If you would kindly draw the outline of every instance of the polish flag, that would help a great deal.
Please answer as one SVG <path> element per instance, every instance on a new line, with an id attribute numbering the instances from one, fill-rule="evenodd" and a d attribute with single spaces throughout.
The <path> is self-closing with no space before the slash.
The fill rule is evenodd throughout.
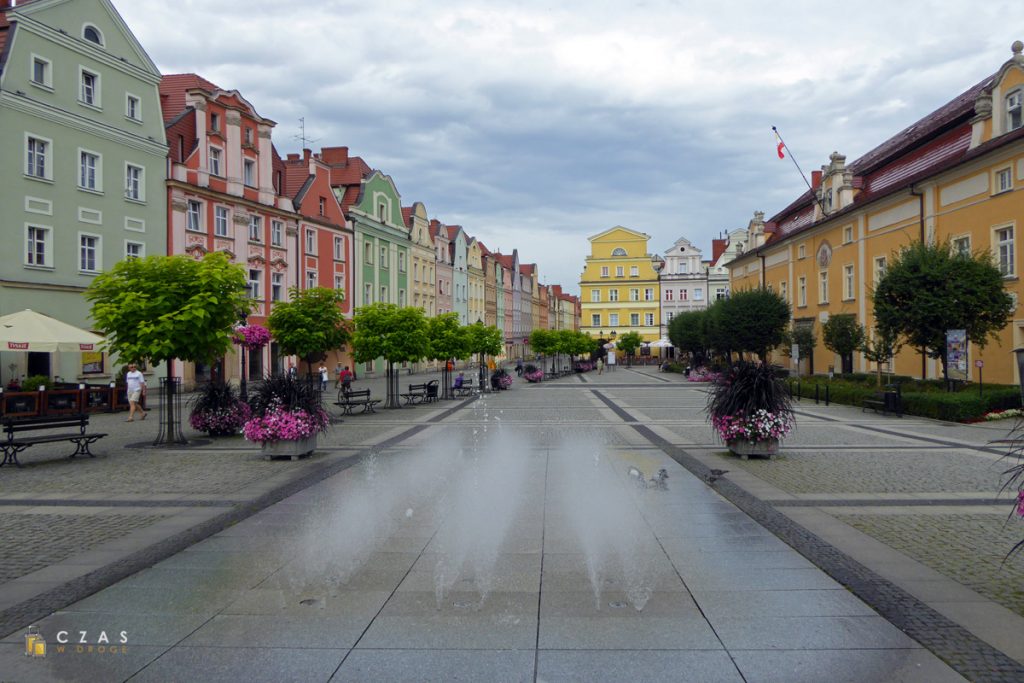
<path id="1" fill-rule="evenodd" d="M 774 133 L 777 145 L 777 153 L 780 160 L 785 158 L 784 150 L 785 144 L 775 130 Z"/>

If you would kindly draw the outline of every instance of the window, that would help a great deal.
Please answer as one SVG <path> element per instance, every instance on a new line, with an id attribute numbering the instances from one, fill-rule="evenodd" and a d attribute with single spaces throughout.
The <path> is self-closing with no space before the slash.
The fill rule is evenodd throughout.
<path id="1" fill-rule="evenodd" d="M 1024 90 L 1016 90 L 1008 95 L 1006 99 L 1007 123 L 1007 131 L 1012 131 L 1017 129 L 1024 125 L 1024 110 L 1022 106 L 1024 99 Z"/>
<path id="2" fill-rule="evenodd" d="M 125 195 L 127 199 L 138 201 L 144 201 L 143 168 L 132 164 L 126 164 L 126 176 Z"/>
<path id="3" fill-rule="evenodd" d="M 853 226 L 846 226 L 843 230 L 843 243 L 848 244 L 853 242 Z"/>
<path id="4" fill-rule="evenodd" d="M 635 265 L 630 267 L 630 276 L 633 277 L 638 277 L 639 275 L 639 267 Z"/>
<path id="5" fill-rule="evenodd" d="M 271 273 L 271 301 L 276 302 L 281 300 L 284 287 L 284 273 Z"/>
<path id="6" fill-rule="evenodd" d="M 31 82 L 36 85 L 43 86 L 48 88 L 52 87 L 51 65 L 50 61 L 38 56 L 33 56 L 32 63 Z"/>
<path id="7" fill-rule="evenodd" d="M 640 317 L 639 313 L 630 313 L 630 325 L 634 327 L 639 326 Z"/>
<path id="8" fill-rule="evenodd" d="M 399 251 L 398 254 L 398 266 L 400 272 L 406 272 L 406 256 L 405 252 Z"/>
<path id="9" fill-rule="evenodd" d="M 221 176 L 221 149 L 211 146 L 209 149 L 208 170 L 211 175 L 217 176 Z"/>
<path id="10" fill-rule="evenodd" d="M 645 326 L 650 327 L 654 325 L 654 313 L 645 313 Z"/>
<path id="11" fill-rule="evenodd" d="M 325 216 L 326 208 L 326 199 L 323 197 L 319 197 L 319 214 L 321 217 Z"/>
<path id="12" fill-rule="evenodd" d="M 99 268 L 99 248 L 100 240 L 99 236 L 92 235 L 80 234 L 79 239 L 79 270 L 86 272 L 98 272 Z"/>
<path id="13" fill-rule="evenodd" d="M 654 292 L 653 288 L 645 288 L 644 293 L 644 301 L 653 301 L 655 300 L 654 296 Z"/>
<path id="14" fill-rule="evenodd" d="M 373 257 L 373 246 L 371 242 L 364 242 L 364 260 L 368 265 L 373 263 L 372 255 Z"/>
<path id="15" fill-rule="evenodd" d="M 802 259 L 806 257 L 806 245 L 801 243 L 798 247 L 798 259 Z"/>
<path id="16" fill-rule="evenodd" d="M 143 243 L 129 241 L 125 241 L 125 258 L 129 260 L 141 258 L 145 256 L 145 248 Z"/>
<path id="17" fill-rule="evenodd" d="M 817 301 L 822 304 L 828 303 L 829 299 L 828 284 L 828 275 L 827 271 L 822 271 L 819 273 L 818 292 L 819 296 Z"/>
<path id="18" fill-rule="evenodd" d="M 229 212 L 226 207 L 218 206 L 215 209 L 215 236 L 222 237 L 228 237 L 229 216 Z"/>
<path id="19" fill-rule="evenodd" d="M 262 242 L 264 237 L 263 232 L 263 217 L 256 215 L 250 215 L 249 220 L 249 241 L 256 242 Z"/>
<path id="20" fill-rule="evenodd" d="M 854 264 L 848 264 L 844 266 L 843 275 L 843 300 L 852 300 L 855 298 L 854 291 Z"/>
<path id="21" fill-rule="evenodd" d="M 387 246 L 380 246 L 379 251 L 379 264 L 381 268 L 389 268 L 388 250 Z"/>
<path id="22" fill-rule="evenodd" d="M 703 300 L 703 288 L 697 287 L 694 291 L 694 300 L 699 301 Z M 684 294 L 683 298 L 685 299 L 685 290 L 683 290 Z"/>
<path id="23" fill-rule="evenodd" d="M 679 292 L 680 301 L 686 301 L 688 297 L 688 290 L 686 289 L 680 289 Z M 701 298 L 698 296 L 699 297 L 694 297 L 697 299 Z"/>
<path id="24" fill-rule="evenodd" d="M 276 220 L 272 220 L 271 225 L 271 242 L 272 246 L 283 246 L 284 225 L 282 221 Z"/>
<path id="25" fill-rule="evenodd" d="M 345 280 L 344 275 L 335 275 L 334 280 L 334 289 L 342 292 L 345 288 Z"/>
<path id="26" fill-rule="evenodd" d="M 316 255 L 317 251 L 316 246 L 316 231 L 312 229 L 306 229 L 305 234 L 305 241 L 306 253 L 310 255 Z"/>
<path id="27" fill-rule="evenodd" d="M 616 277 L 620 278 L 624 276 L 624 267 L 622 266 L 616 266 Z"/>
<path id="28" fill-rule="evenodd" d="M 380 296 L 379 301 L 384 302 L 388 302 L 388 290 L 386 286 L 380 286 Z"/>
<path id="29" fill-rule="evenodd" d="M 372 284 L 365 284 L 364 291 L 363 304 L 368 305 L 373 302 L 372 297 Z"/>
<path id="30" fill-rule="evenodd" d="M 253 140 L 253 133 L 252 128 L 246 127 L 244 129 L 244 134 L 245 144 L 251 145 Z"/>
<path id="31" fill-rule="evenodd" d="M 677 269 L 679 274 L 688 274 L 688 262 L 682 262 L 677 265 Z"/>
<path id="32" fill-rule="evenodd" d="M 672 301 L 673 299 L 673 290 L 669 289 L 665 289 L 665 300 L 668 301 Z"/>
<path id="33" fill-rule="evenodd" d="M 210 127 L 211 131 L 216 132 L 220 132 L 220 117 L 218 113 L 211 112 L 210 117 Z"/>
<path id="34" fill-rule="evenodd" d="M 88 41 L 100 46 L 104 45 L 102 34 L 95 26 L 87 25 L 83 29 L 83 38 Z"/>
<path id="35" fill-rule="evenodd" d="M 100 159 L 99 155 L 86 151 L 80 151 L 79 187 L 85 189 L 96 191 L 100 190 L 99 176 L 98 172 L 100 163 Z"/>
<path id="36" fill-rule="evenodd" d="M 876 286 L 885 275 L 887 267 L 887 258 L 884 256 L 874 258 L 874 278 L 873 280 Z"/>
<path id="37" fill-rule="evenodd" d="M 1014 262 L 1014 242 L 1013 227 L 1005 227 L 996 230 L 995 234 L 998 252 L 998 265 L 1001 273 L 1005 276 L 1009 277 L 1015 275 Z"/>
<path id="38" fill-rule="evenodd" d="M 344 242 L 344 238 L 339 236 L 335 236 L 333 241 L 334 247 L 334 260 L 339 261 L 345 261 Z"/>
<path id="39" fill-rule="evenodd" d="M 631 288 L 629 291 L 630 301 L 639 301 L 639 289 L 635 288 Z"/>
<path id="40" fill-rule="evenodd" d="M 616 313 L 610 313 L 609 316 L 609 325 L 615 327 L 619 326 L 619 315 Z"/>
<path id="41" fill-rule="evenodd" d="M 593 327 L 600 327 L 601 323 L 601 318 L 600 314 L 592 314 L 592 323 L 591 323 Z"/>
<path id="42" fill-rule="evenodd" d="M 387 203 L 381 202 L 378 206 L 378 218 L 380 222 L 385 223 L 387 222 Z"/>
<path id="43" fill-rule="evenodd" d="M 399 289 L 398 294 L 398 307 L 405 307 L 406 303 L 406 293 L 404 289 Z"/>
<path id="44" fill-rule="evenodd" d="M 807 298 L 806 277 L 802 276 L 798 278 L 798 292 L 797 294 L 799 307 L 807 307 Z"/>
<path id="45" fill-rule="evenodd" d="M 139 97 L 130 94 L 126 94 L 126 117 L 134 121 L 141 121 L 141 101 Z"/>
<path id="46" fill-rule="evenodd" d="M 605 278 L 609 277 L 609 267 L 607 266 L 602 266 L 601 269 L 601 278 Z"/>
<path id="47" fill-rule="evenodd" d="M 187 229 L 193 231 L 201 231 L 202 229 L 201 216 L 202 206 L 200 202 L 193 200 L 187 200 Z"/>
<path id="48" fill-rule="evenodd" d="M 261 297 L 260 285 L 261 281 L 261 271 L 257 269 L 249 269 L 248 272 L 249 297 L 252 299 L 260 299 Z"/>
<path id="49" fill-rule="evenodd" d="M 316 271 L 307 271 L 306 276 L 306 289 L 312 289 L 317 287 L 317 275 Z"/>
<path id="50" fill-rule="evenodd" d="M 627 256 L 627 252 L 622 248 L 615 248 L 612 253 L 612 257 L 623 257 Z"/>
<path id="51" fill-rule="evenodd" d="M 970 235 L 954 238 L 951 242 L 953 254 L 960 256 L 971 256 Z"/>
<path id="52" fill-rule="evenodd" d="M 91 106 L 98 107 L 100 102 L 99 83 L 99 77 L 97 74 L 83 70 L 80 73 L 80 84 L 79 101 L 84 104 Z"/>
<path id="53" fill-rule="evenodd" d="M 995 188 L 995 193 L 1000 193 L 1012 190 L 1013 187 L 1011 167 L 1007 167 L 996 171 L 994 184 Z"/>
<path id="54" fill-rule="evenodd" d="M 255 178 L 255 161 L 246 159 L 243 166 L 243 181 L 246 186 L 254 187 L 256 183 Z"/>
<path id="55" fill-rule="evenodd" d="M 728 295 L 726 287 L 717 287 L 715 294 L 715 300 L 721 300 L 726 299 Z"/>
<path id="56" fill-rule="evenodd" d="M 619 299 L 619 294 L 618 289 L 609 289 L 609 302 L 617 302 Z"/>
<path id="57" fill-rule="evenodd" d="M 51 179 L 49 159 L 50 145 L 49 141 L 33 137 L 28 137 L 26 149 L 26 174 L 31 177 L 45 179 Z"/>
<path id="58" fill-rule="evenodd" d="M 49 228 L 34 226 L 28 226 L 26 232 L 26 254 L 25 265 L 47 267 L 52 267 L 49 244 L 50 236 L 51 232 Z"/>
<path id="59" fill-rule="evenodd" d="M 786 281 L 781 281 L 779 284 L 779 292 L 782 299 L 788 303 L 789 302 L 788 295 L 788 287 Z"/>

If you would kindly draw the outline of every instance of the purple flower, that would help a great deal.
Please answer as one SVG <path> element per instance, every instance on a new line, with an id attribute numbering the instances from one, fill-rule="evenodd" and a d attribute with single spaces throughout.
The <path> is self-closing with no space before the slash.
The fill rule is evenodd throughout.
<path id="1" fill-rule="evenodd" d="M 1019 516 L 1024 517 L 1024 488 L 1018 492 L 1017 507 L 1017 512 Z"/>
<path id="2" fill-rule="evenodd" d="M 232 337 L 232 342 L 237 345 L 245 346 L 250 351 L 257 350 L 269 343 L 271 336 L 269 331 L 264 327 L 257 324 L 251 324 L 235 328 L 235 333 Z"/>

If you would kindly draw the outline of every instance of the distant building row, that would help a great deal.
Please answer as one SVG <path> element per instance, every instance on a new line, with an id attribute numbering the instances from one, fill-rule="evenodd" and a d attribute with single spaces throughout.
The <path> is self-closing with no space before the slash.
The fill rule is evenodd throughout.
<path id="1" fill-rule="evenodd" d="M 580 302 L 557 285 L 541 285 L 537 265 L 521 263 L 518 252 L 495 253 L 460 227 L 430 219 L 422 202 L 404 206 L 393 180 L 341 146 L 280 156 L 271 139 L 275 122 L 265 118 L 237 91 L 224 89 L 194 74 L 161 75 L 108 0 L 0 0 L 0 159 L 0 220 L 10 243 L 22 244 L 21 256 L 0 261 L 0 314 L 30 307 L 76 325 L 89 327 L 88 306 L 81 295 L 93 277 L 122 259 L 157 254 L 187 254 L 197 258 L 211 251 L 223 252 L 245 267 L 254 306 L 250 321 L 264 325 L 275 303 L 289 300 L 289 288 L 329 287 L 345 291 L 344 313 L 351 315 L 356 307 L 377 302 L 420 307 L 428 316 L 455 311 L 466 324 L 479 320 L 504 330 L 508 356 L 520 356 L 533 328 L 577 329 Z M 49 354 L 4 353 L 1 363 L 18 365 L 17 373 L 100 379 L 110 376 L 109 359 L 97 353 L 61 357 L 52 367 Z M 228 380 L 241 372 L 236 361 L 208 367 L 186 365 L 175 370 L 188 384 L 220 372 Z M 274 346 L 250 355 L 249 375 L 282 368 L 286 361 Z M 340 354 L 327 362 L 351 365 L 348 355 Z M 362 372 L 380 370 L 371 363 Z"/>

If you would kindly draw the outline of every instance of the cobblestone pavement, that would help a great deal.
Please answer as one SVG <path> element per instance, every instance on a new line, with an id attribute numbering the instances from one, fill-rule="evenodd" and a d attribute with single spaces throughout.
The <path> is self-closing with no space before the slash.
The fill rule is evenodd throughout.
<path id="1" fill-rule="evenodd" d="M 962 681 L 923 645 L 972 681 L 1024 681 L 1024 621 L 1019 613 L 1020 566 L 999 570 L 994 560 L 1021 528 L 1000 528 L 1009 507 L 992 505 L 1003 465 L 987 443 L 1006 434 L 999 428 L 867 415 L 839 406 L 800 405 L 800 423 L 777 461 L 742 461 L 724 454 L 703 417 L 703 388 L 642 367 L 534 385 L 516 382 L 512 390 L 477 400 L 344 417 L 321 442 L 317 455 L 299 462 L 266 462 L 241 439 L 209 441 L 170 451 L 137 447 L 155 435 L 155 419 L 125 425 L 117 415 L 95 416 L 95 428 L 113 434 L 96 448 L 101 458 L 68 462 L 57 453 L 26 455 L 24 470 L 0 469 L 0 507 L 12 518 L 32 517 L 34 542 L 10 532 L 20 557 L 30 557 L 48 518 L 84 530 L 101 517 L 126 517 L 132 526 L 95 524 L 113 534 L 62 559 L 56 542 L 48 564 L 0 587 L 0 672 L 16 680 L 449 680 L 454 670 L 474 680 L 678 680 L 682 670 L 703 681 Z M 35 621 L 47 632 L 60 627 L 129 628 L 134 635 L 130 654 L 115 659 L 51 658 L 44 663 L 22 656 L 24 628 Z M 635 502 L 616 509 L 617 489 L 601 490 L 593 508 L 570 504 L 589 487 L 573 487 L 589 463 L 609 465 Z M 478 497 L 482 442 L 522 462 Z M 638 492 L 625 474 L 629 467 L 670 473 L 668 493 Z M 648 608 L 620 611 L 638 597 L 632 576 L 638 566 L 653 584 Z M 606 594 L 596 603 L 590 554 L 616 552 L 596 571 Z M 438 568 L 453 572 L 449 602 L 439 599 Z M 711 466 L 731 471 L 711 488 L 701 480 Z M 444 452 L 465 460 L 453 470 L 431 464 Z M 557 465 L 566 448 L 582 458 L 574 469 Z M 383 398 L 383 379 L 357 382 Z M 449 567 L 444 559 L 458 556 L 469 564 Z M 477 540 L 460 550 L 459 533 Z M 415 490 L 414 504 L 396 493 Z M 757 581 L 735 580 L 755 570 Z"/>

